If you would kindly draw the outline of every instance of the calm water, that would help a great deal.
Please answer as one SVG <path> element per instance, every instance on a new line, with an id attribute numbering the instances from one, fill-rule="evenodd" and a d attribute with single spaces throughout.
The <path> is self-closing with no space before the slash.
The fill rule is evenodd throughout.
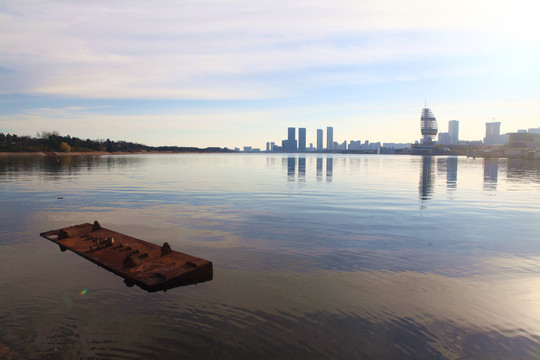
<path id="1" fill-rule="evenodd" d="M 515 160 L 444 157 L 275 155 L 192 154 L 37 158 L 0 158 L 0 358 L 10 359 L 251 359 L 255 358 L 330 359 L 540 359 L 540 163 Z M 57 246 L 38 236 L 39 232 L 96 220 L 106 227 L 157 243 L 168 241 L 174 249 L 209 259 L 215 264 L 213 281 L 151 294 L 136 287 L 126 288 L 122 279 L 72 253 L 61 253 Z"/>

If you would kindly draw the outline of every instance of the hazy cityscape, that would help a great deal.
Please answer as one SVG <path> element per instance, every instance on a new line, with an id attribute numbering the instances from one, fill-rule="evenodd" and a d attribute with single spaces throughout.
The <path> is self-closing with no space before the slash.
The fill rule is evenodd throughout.
<path id="1" fill-rule="evenodd" d="M 420 126 L 421 139 L 410 143 L 386 143 L 355 140 L 334 141 L 334 127 L 326 127 L 326 138 L 323 129 L 316 129 L 316 142 L 310 142 L 308 147 L 306 138 L 307 128 L 301 128 L 289 127 L 287 131 L 287 138 L 280 142 L 268 141 L 264 149 L 248 146 L 244 146 L 242 150 L 238 147 L 234 150 L 249 153 L 267 152 L 286 153 L 306 153 L 310 152 L 329 153 L 336 152 L 340 153 L 413 154 L 425 155 L 434 154 L 463 154 L 471 151 L 471 149 L 488 151 L 489 155 L 498 150 L 497 155 L 502 156 L 501 147 L 508 148 L 504 153 L 510 156 L 525 156 L 537 158 L 539 154 L 540 144 L 540 128 L 519 129 L 515 132 L 500 134 L 501 122 L 494 121 L 485 123 L 485 135 L 483 140 L 469 141 L 459 140 L 459 120 L 448 120 L 448 132 L 439 132 L 436 119 L 430 108 L 423 108 L 421 117 Z"/>

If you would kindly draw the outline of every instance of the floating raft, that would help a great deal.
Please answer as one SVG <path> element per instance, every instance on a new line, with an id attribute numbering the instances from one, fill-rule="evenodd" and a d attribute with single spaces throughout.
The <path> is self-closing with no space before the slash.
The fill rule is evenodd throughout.
<path id="1" fill-rule="evenodd" d="M 136 285 L 147 291 L 152 292 L 212 280 L 213 272 L 212 262 L 173 250 L 166 242 L 161 246 L 101 227 L 96 220 L 93 224 L 87 223 L 41 233 L 41 236 L 59 245 L 61 251 L 70 250 L 106 269 L 122 277 L 127 286 Z"/>

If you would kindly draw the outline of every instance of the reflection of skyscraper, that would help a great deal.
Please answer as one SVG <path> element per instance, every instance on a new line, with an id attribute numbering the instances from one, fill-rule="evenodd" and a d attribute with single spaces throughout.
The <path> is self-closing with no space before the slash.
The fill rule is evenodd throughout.
<path id="1" fill-rule="evenodd" d="M 288 181 L 294 181 L 295 177 L 296 158 L 294 157 L 288 157 L 287 160 L 288 179 Z"/>
<path id="2" fill-rule="evenodd" d="M 283 169 L 287 168 L 286 169 L 287 173 L 287 182 L 295 182 L 296 178 L 296 173 L 298 173 L 298 182 L 302 183 L 306 182 L 306 158 L 301 156 L 297 158 L 294 156 L 289 156 L 286 158 L 281 158 Z"/>
<path id="3" fill-rule="evenodd" d="M 331 182 L 332 181 L 333 171 L 333 159 L 332 157 L 328 157 L 326 160 L 326 180 L 327 182 Z"/>
<path id="4" fill-rule="evenodd" d="M 305 182 L 306 166 L 306 158 L 304 157 L 299 157 L 298 160 L 298 181 L 301 182 Z"/>
<path id="5" fill-rule="evenodd" d="M 442 176 L 446 176 L 446 181 L 447 189 L 451 190 L 455 190 L 457 187 L 457 173 L 458 161 L 457 157 L 437 157 L 437 177 Z"/>
<path id="6" fill-rule="evenodd" d="M 299 128 L 299 130 L 298 137 L 299 135 L 298 142 L 298 150 L 301 152 L 305 152 L 306 150 L 306 128 Z"/>
<path id="7" fill-rule="evenodd" d="M 316 173 L 317 181 L 321 181 L 322 179 L 323 160 L 323 159 L 319 157 L 318 159 L 317 157 Z"/>
<path id="8" fill-rule="evenodd" d="M 317 151 L 322 151 L 323 149 L 323 130 L 321 129 L 317 129 Z"/>
<path id="9" fill-rule="evenodd" d="M 422 156 L 422 168 L 419 185 L 419 197 L 422 201 L 431 199 L 433 191 L 433 167 L 432 169 L 433 161 L 433 156 Z"/>
<path id="10" fill-rule="evenodd" d="M 495 191 L 497 187 L 498 177 L 498 158 L 483 158 L 484 164 L 484 190 L 489 191 Z"/>
<path id="11" fill-rule="evenodd" d="M 458 162 L 458 158 L 456 157 L 449 157 L 447 160 L 447 189 L 456 189 L 457 187 L 457 180 Z"/>
<path id="12" fill-rule="evenodd" d="M 450 120 L 449 123 L 448 127 L 448 131 L 450 138 L 450 144 L 452 145 L 456 145 L 459 141 L 459 121 L 457 120 Z"/>
<path id="13" fill-rule="evenodd" d="M 333 150 L 333 127 L 327 127 L 327 150 Z"/>

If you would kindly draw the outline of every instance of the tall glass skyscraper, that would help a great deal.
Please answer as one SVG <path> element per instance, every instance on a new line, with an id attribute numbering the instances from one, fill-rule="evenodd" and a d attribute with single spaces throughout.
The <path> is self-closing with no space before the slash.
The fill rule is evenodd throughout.
<path id="1" fill-rule="evenodd" d="M 307 151 L 306 150 L 306 128 L 299 128 L 299 133 L 298 131 L 299 136 L 298 141 L 298 151 L 303 152 Z"/>
<path id="2" fill-rule="evenodd" d="M 333 150 L 333 127 L 327 127 L 327 150 Z"/>
<path id="3" fill-rule="evenodd" d="M 449 122 L 448 129 L 450 140 L 450 144 L 454 145 L 458 143 L 459 141 L 459 121 L 457 120 L 450 120 Z"/>
<path id="4" fill-rule="evenodd" d="M 288 139 L 282 141 L 282 145 L 284 153 L 285 152 L 296 152 L 297 150 L 297 142 L 295 138 L 295 128 L 293 127 L 289 127 L 288 130 Z"/>
<path id="5" fill-rule="evenodd" d="M 288 139 L 289 141 L 294 140 L 295 140 L 295 128 L 293 127 L 289 127 L 288 130 Z"/>
<path id="6" fill-rule="evenodd" d="M 323 149 L 323 130 L 321 129 L 317 129 L 317 151 L 322 151 Z"/>
<path id="7" fill-rule="evenodd" d="M 484 139 L 484 143 L 487 144 L 492 145 L 496 145 L 501 144 L 500 128 L 501 122 L 488 122 L 490 123 L 486 123 L 486 136 Z"/>

